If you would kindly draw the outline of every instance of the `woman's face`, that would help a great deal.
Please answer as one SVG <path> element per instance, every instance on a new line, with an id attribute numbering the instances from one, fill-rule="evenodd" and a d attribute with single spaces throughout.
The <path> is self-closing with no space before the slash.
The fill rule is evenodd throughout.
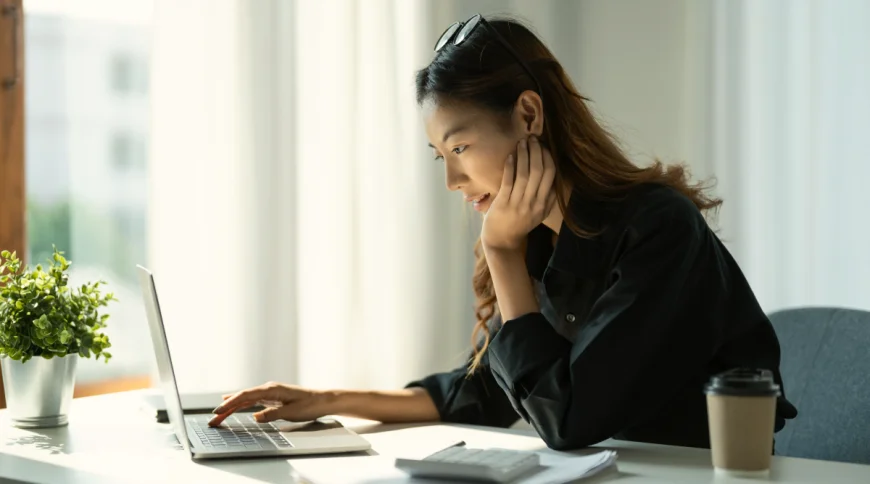
<path id="1" fill-rule="evenodd" d="M 517 144 L 524 133 L 514 128 L 514 123 L 501 122 L 494 114 L 477 108 L 460 105 L 440 105 L 430 99 L 422 105 L 423 115 L 430 146 L 436 159 L 443 160 L 445 167 L 447 189 L 454 191 L 462 191 L 467 202 L 472 203 L 475 209 L 482 212 L 486 211 L 497 194 L 502 181 L 505 162 L 508 156 L 516 153 Z"/>

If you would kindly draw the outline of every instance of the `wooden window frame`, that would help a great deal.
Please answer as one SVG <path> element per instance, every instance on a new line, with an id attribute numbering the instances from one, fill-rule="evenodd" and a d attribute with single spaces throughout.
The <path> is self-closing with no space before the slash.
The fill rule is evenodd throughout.
<path id="1" fill-rule="evenodd" d="M 22 259 L 26 256 L 25 195 L 24 113 L 24 18 L 21 0 L 0 0 L 0 249 L 18 252 Z M 0 408 L 5 408 L 5 397 L 2 382 L 2 372 L 0 372 Z"/>

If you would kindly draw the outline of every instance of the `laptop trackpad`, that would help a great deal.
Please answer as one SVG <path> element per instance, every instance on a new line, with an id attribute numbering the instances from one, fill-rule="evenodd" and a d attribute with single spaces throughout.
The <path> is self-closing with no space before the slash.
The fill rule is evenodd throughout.
<path id="1" fill-rule="evenodd" d="M 296 447 L 327 447 L 359 444 L 363 439 L 345 427 L 338 421 L 331 419 L 322 419 L 317 421 L 293 423 L 295 422 L 278 421 L 272 422 L 282 434 L 289 441 Z"/>
<path id="2" fill-rule="evenodd" d="M 305 433 L 315 433 L 338 429 L 343 433 L 348 432 L 338 421 L 331 419 L 321 419 L 316 421 L 306 422 L 297 422 L 273 421 L 272 424 L 282 432 Z"/>

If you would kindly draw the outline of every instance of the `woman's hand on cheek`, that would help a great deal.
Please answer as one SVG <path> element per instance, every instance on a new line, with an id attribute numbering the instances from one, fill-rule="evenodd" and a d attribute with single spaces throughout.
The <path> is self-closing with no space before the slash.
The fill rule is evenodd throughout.
<path id="1" fill-rule="evenodd" d="M 553 184 L 555 173 L 555 164 L 549 152 L 539 142 L 535 136 L 519 141 L 516 158 L 512 154 L 506 162 L 501 186 L 485 215 L 481 235 L 481 241 L 485 248 L 515 250 L 522 247 L 527 236 L 533 229 L 543 222 L 556 200 Z"/>

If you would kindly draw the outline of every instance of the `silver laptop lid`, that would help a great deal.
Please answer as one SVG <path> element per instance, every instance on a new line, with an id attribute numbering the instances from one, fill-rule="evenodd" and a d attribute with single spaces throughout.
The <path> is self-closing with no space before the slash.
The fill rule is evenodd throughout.
<path id="1" fill-rule="evenodd" d="M 178 439 L 185 450 L 192 453 L 183 417 L 182 406 L 173 368 L 153 275 L 149 270 L 137 264 L 140 284 L 142 291 L 149 324 L 151 337 L 154 348 L 162 390 L 166 403 L 168 418 Z"/>

